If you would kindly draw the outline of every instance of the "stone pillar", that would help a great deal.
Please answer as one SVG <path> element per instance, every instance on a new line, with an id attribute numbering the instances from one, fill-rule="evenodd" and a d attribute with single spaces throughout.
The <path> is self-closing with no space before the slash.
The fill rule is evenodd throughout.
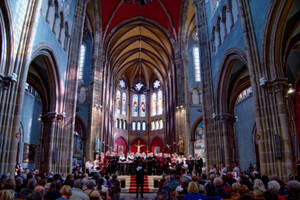
<path id="1" fill-rule="evenodd" d="M 0 174 L 3 174 L 9 172 L 12 178 L 14 177 L 15 165 L 16 165 L 17 143 L 16 134 L 19 129 L 21 115 L 26 81 L 29 65 L 31 55 L 31 51 L 32 43 L 34 39 L 33 36 L 36 30 L 36 26 L 40 11 L 40 0 L 33 0 L 28 2 L 28 6 L 27 8 L 23 26 L 26 27 L 20 36 L 19 43 L 14 46 L 15 50 L 12 50 L 11 54 L 12 53 L 10 61 L 6 66 L 9 67 L 4 71 L 16 74 L 16 79 L 9 84 L 6 89 L 0 87 L 0 114 L 0 132 L 2 135 L 0 143 Z M 4 74 L 5 77 L 12 74 Z"/>
<path id="2" fill-rule="evenodd" d="M 73 24 L 73 28 L 71 37 L 68 62 L 68 67 L 66 75 L 66 80 L 64 97 L 64 104 L 65 118 L 63 122 L 64 124 L 62 128 L 64 130 L 60 134 L 64 139 L 65 143 L 63 144 L 64 148 L 62 150 L 61 155 L 64 155 L 63 162 L 59 164 L 58 168 L 64 170 L 60 172 L 70 173 L 71 172 L 73 152 L 73 133 L 75 126 L 76 105 L 77 101 L 78 79 L 77 74 L 78 76 L 78 70 L 79 66 L 78 65 L 79 51 L 82 40 L 83 30 L 85 20 L 86 8 L 88 0 L 78 0 L 76 5 Z"/>
<path id="3" fill-rule="evenodd" d="M 203 93 L 203 114 L 204 132 L 206 140 L 205 143 L 206 147 L 207 159 L 207 171 L 213 164 L 217 163 L 216 160 L 217 155 L 216 152 L 216 145 L 214 129 L 214 122 L 212 116 L 214 112 L 214 105 L 212 85 L 211 66 L 211 54 L 209 42 L 207 21 L 206 14 L 205 4 L 205 0 L 193 0 L 193 3 L 196 9 L 195 11 L 196 17 L 196 25 L 199 38 L 199 42 L 201 70 L 201 89 Z"/>
<path id="4" fill-rule="evenodd" d="M 261 77 L 268 79 L 269 75 L 263 67 L 260 62 L 256 39 L 248 0 L 240 0 L 238 3 L 239 9 L 247 52 L 248 67 L 250 76 L 251 84 L 253 90 L 255 110 L 256 110 L 256 121 L 258 138 L 261 138 L 259 146 L 261 173 L 264 175 L 278 174 L 281 178 L 286 180 L 288 175 L 295 173 L 295 163 L 293 159 L 290 133 L 286 107 L 284 91 L 285 91 L 286 80 L 277 78 L 281 76 L 276 73 L 274 80 L 271 81 L 267 80 L 266 83 L 261 86 L 259 85 Z M 276 155 L 275 150 L 278 151 L 281 149 L 282 156 Z M 276 142 L 275 135 L 279 137 Z"/>
<path id="5" fill-rule="evenodd" d="M 233 159 L 234 140 L 235 140 L 234 136 L 233 127 L 235 120 L 234 116 L 232 114 L 228 113 L 223 113 L 215 115 L 216 129 L 215 131 L 218 133 L 220 144 L 219 144 L 222 148 L 222 157 L 221 155 L 222 160 L 219 160 L 219 163 L 223 161 L 228 168 L 232 167 Z"/>
<path id="6" fill-rule="evenodd" d="M 189 123 L 190 120 L 187 116 L 188 111 L 189 107 L 187 106 L 188 104 L 188 75 L 187 58 L 182 55 L 184 51 L 180 51 L 179 48 L 175 48 L 179 50 L 175 54 L 175 58 L 174 58 L 176 69 L 176 78 L 177 90 L 176 97 L 177 101 L 176 118 L 176 136 L 171 135 L 170 137 L 175 139 L 171 140 L 176 143 L 176 147 L 177 146 L 180 139 L 184 141 L 184 152 L 180 152 L 178 153 L 183 153 L 187 155 L 188 151 L 188 147 L 190 142 Z M 177 147 L 177 151 L 179 150 Z"/>
<path id="7" fill-rule="evenodd" d="M 87 140 L 86 145 L 86 159 L 94 159 L 94 151 L 96 138 L 100 138 L 101 149 L 103 145 L 102 135 L 103 131 L 103 107 L 104 105 L 102 99 L 104 98 L 103 87 L 103 77 L 105 62 L 105 58 L 103 54 L 103 43 L 102 38 L 100 10 L 98 1 L 93 1 L 93 4 L 95 16 L 94 18 L 95 22 L 95 29 L 93 50 L 92 65 L 92 69 L 90 85 L 90 96 L 91 102 L 89 110 L 89 128 Z"/>

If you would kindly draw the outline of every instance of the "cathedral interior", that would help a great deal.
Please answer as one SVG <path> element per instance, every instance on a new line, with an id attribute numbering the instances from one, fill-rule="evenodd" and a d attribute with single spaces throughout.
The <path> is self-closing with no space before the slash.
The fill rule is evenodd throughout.
<path id="1" fill-rule="evenodd" d="M 296 165 L 300 159 L 300 0 L 294 0 L 155 0 L 2 0 L 0 6 L 0 174 L 9 172 L 13 175 L 16 164 L 20 164 L 25 168 L 68 173 L 75 164 L 83 164 L 88 160 L 94 160 L 97 154 L 111 152 L 126 154 L 132 152 L 174 153 L 202 157 L 207 168 L 223 163 L 230 168 L 236 161 L 242 170 L 252 165 L 266 175 L 276 174 L 283 178 L 296 172 Z"/>

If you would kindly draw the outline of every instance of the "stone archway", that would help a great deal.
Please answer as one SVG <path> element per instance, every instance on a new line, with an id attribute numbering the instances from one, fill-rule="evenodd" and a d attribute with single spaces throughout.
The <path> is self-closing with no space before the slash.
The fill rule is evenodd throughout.
<path id="1" fill-rule="evenodd" d="M 127 153 L 127 144 L 126 140 L 122 137 L 121 136 L 115 140 L 114 145 L 114 153 L 115 151 L 118 155 L 122 152 L 125 156 Z"/>
<path id="2" fill-rule="evenodd" d="M 155 137 L 152 141 L 150 147 L 150 151 L 154 154 L 156 154 L 164 152 L 164 145 L 162 139 L 159 137 Z"/>
<path id="3" fill-rule="evenodd" d="M 220 69 L 217 81 L 216 92 L 216 112 L 213 116 L 215 123 L 216 131 L 220 133 L 214 137 L 217 143 L 209 144 L 206 145 L 211 148 L 216 150 L 212 152 L 208 152 L 208 159 L 214 158 L 211 163 L 219 163 L 224 162 L 229 168 L 233 162 L 237 160 L 236 152 L 237 147 L 236 140 L 231 138 L 236 138 L 234 130 L 234 124 L 236 120 L 234 113 L 235 103 L 238 96 L 242 91 L 250 85 L 250 80 L 247 67 L 247 58 L 245 53 L 240 49 L 236 48 L 232 48 L 227 50 L 224 56 Z M 214 147 L 210 147 L 211 145 Z"/>
<path id="4" fill-rule="evenodd" d="M 34 120 L 40 123 L 40 129 L 38 137 L 39 142 L 35 142 L 37 154 L 36 163 L 36 167 L 42 171 L 60 171 L 60 169 L 53 167 L 59 164 L 60 156 L 65 158 L 60 160 L 65 160 L 66 155 L 63 155 L 63 150 L 59 148 L 59 143 L 64 143 L 68 145 L 69 141 L 63 141 L 65 137 L 60 137 L 59 131 L 61 131 L 60 124 L 64 116 L 62 112 L 62 103 L 61 81 L 54 51 L 48 45 L 40 45 L 34 48 L 31 61 L 29 65 L 26 81 L 28 83 L 29 87 L 33 89 L 40 99 L 41 109 L 40 107 L 41 113 L 39 118 Z M 71 149 L 63 149 L 66 151 L 71 151 Z M 57 140 L 53 139 L 57 137 Z"/>

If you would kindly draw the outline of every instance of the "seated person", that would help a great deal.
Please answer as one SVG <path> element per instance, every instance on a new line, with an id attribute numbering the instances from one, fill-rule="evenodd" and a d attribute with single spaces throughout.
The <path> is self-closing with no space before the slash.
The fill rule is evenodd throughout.
<path id="1" fill-rule="evenodd" d="M 202 194 L 200 192 L 199 194 L 199 189 L 197 183 L 193 182 L 190 182 L 188 186 L 188 192 L 187 190 L 188 194 L 184 197 L 184 200 L 195 200 L 204 199 Z"/>

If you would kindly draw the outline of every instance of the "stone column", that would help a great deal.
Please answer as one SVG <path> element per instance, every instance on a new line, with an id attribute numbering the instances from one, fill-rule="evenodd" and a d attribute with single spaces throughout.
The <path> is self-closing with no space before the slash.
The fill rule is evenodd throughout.
<path id="1" fill-rule="evenodd" d="M 232 114 L 228 113 L 220 113 L 222 114 L 218 114 L 215 116 L 216 128 L 216 132 L 218 133 L 220 144 L 219 144 L 222 148 L 222 160 L 219 160 L 219 163 L 223 161 L 228 168 L 232 167 L 233 159 L 234 140 L 235 140 L 233 131 L 233 127 L 235 120 L 234 116 Z"/>
<path id="2" fill-rule="evenodd" d="M 94 22 L 95 29 L 93 50 L 92 65 L 92 69 L 90 85 L 90 96 L 91 102 L 89 110 L 89 131 L 86 144 L 86 159 L 94 159 L 94 151 L 96 138 L 99 138 L 101 143 L 101 148 L 103 145 L 101 138 L 102 131 L 103 125 L 103 104 L 102 99 L 104 98 L 103 89 L 103 75 L 105 63 L 105 58 L 103 54 L 103 43 L 102 38 L 100 10 L 98 1 L 93 1 L 94 12 L 95 14 L 94 18 L 95 24 Z"/>
<path id="3" fill-rule="evenodd" d="M 176 106 L 177 104 L 176 115 L 176 136 L 175 138 L 171 135 L 172 138 L 174 138 L 173 141 L 177 144 L 181 138 L 184 142 L 184 152 L 179 152 L 187 154 L 188 152 L 188 146 L 190 141 L 189 124 L 189 119 L 187 116 L 188 111 L 189 107 L 187 106 L 188 104 L 188 75 L 187 58 L 183 55 L 182 55 L 184 51 L 179 49 L 182 49 L 178 47 L 178 51 L 176 53 L 175 51 L 175 56 L 174 60 L 176 68 L 176 80 L 177 90 L 176 97 L 177 101 Z"/>
<path id="4" fill-rule="evenodd" d="M 216 153 L 216 148 L 214 128 L 214 122 L 212 118 L 212 114 L 214 113 L 214 104 L 212 87 L 211 64 L 211 54 L 209 42 L 207 21 L 205 5 L 205 0 L 193 0 L 193 3 L 196 9 L 195 11 L 196 17 L 196 25 L 199 38 L 199 42 L 201 70 L 201 89 L 203 93 L 203 114 L 204 132 L 206 140 L 205 142 L 207 155 L 207 169 L 217 162 Z"/>
<path id="5" fill-rule="evenodd" d="M 64 124 L 62 128 L 64 130 L 60 134 L 63 138 L 62 142 L 64 142 L 64 149 L 62 149 L 61 155 L 64 155 L 63 160 L 64 162 L 60 164 L 59 168 L 63 167 L 64 171 L 61 172 L 69 173 L 71 172 L 73 152 L 73 133 L 75 126 L 76 105 L 77 101 L 78 79 L 78 70 L 79 66 L 78 65 L 79 51 L 82 40 L 83 30 L 85 20 L 86 8 L 88 0 L 78 0 L 76 5 L 73 24 L 73 28 L 71 37 L 68 62 L 68 67 L 66 75 L 66 80 L 64 97 L 64 107 L 65 115 Z"/>
<path id="6" fill-rule="evenodd" d="M 17 146 L 16 133 L 18 132 L 20 123 L 23 101 L 26 81 L 31 54 L 32 43 L 34 39 L 33 35 L 35 34 L 37 21 L 39 16 L 40 6 L 41 0 L 33 0 L 28 2 L 28 6 L 26 12 L 23 27 L 27 27 L 20 36 L 19 43 L 15 45 L 11 53 L 10 63 L 7 63 L 5 73 L 3 78 L 8 77 L 14 72 L 16 76 L 16 80 L 12 80 L 4 91 L 4 88 L 0 88 L 0 132 L 2 135 L 0 143 L 0 175 L 9 172 L 13 178 L 16 162 Z"/>
<path id="7" fill-rule="evenodd" d="M 295 165 L 292 154 L 292 149 L 287 113 L 286 105 L 284 98 L 285 84 L 283 79 L 279 79 L 280 75 L 275 75 L 276 76 L 273 81 L 266 80 L 264 84 L 259 85 L 261 77 L 268 79 L 269 75 L 263 67 L 260 62 L 256 39 L 248 0 L 240 0 L 238 3 L 239 9 L 247 52 L 248 67 L 250 76 L 251 84 L 253 90 L 255 110 L 256 110 L 256 121 L 258 138 L 261 138 L 259 146 L 261 173 L 264 175 L 278 174 L 281 178 L 286 180 L 288 175 L 295 173 Z M 282 154 L 279 158 L 275 153 L 275 150 L 279 148 Z M 280 138 L 275 141 L 275 135 L 276 135 Z"/>

